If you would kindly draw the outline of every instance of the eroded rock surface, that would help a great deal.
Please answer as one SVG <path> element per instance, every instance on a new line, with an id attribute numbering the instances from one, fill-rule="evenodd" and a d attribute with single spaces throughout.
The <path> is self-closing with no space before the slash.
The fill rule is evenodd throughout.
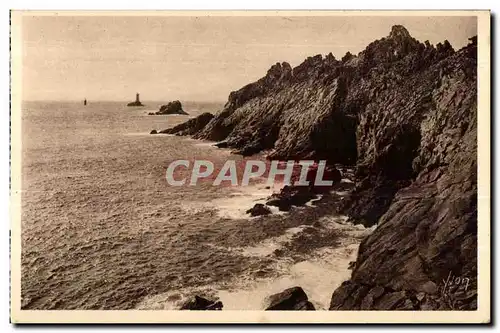
<path id="1" fill-rule="evenodd" d="M 383 97 L 370 103 L 361 115 L 357 131 L 359 157 L 356 175 L 359 182 L 354 194 L 345 204 L 344 212 L 368 225 L 378 223 L 377 229 L 362 242 L 351 280 L 336 290 L 332 298 L 331 309 L 475 309 L 477 305 L 477 126 L 476 49 L 474 42 L 454 54 L 446 43 L 435 51 L 426 47 L 423 52 L 424 59 L 435 52 L 437 60 L 427 68 L 417 71 L 395 86 L 380 93 Z M 459 285 L 451 286 L 445 282 L 450 274 L 459 278 Z M 380 297 L 374 300 L 370 292 L 375 287 L 384 289 Z M 448 55 L 442 60 L 439 49 Z"/>
<path id="2" fill-rule="evenodd" d="M 336 163 L 355 166 L 355 188 L 350 197 L 343 201 L 340 211 L 366 226 L 378 225 L 375 231 L 361 243 L 351 279 L 334 291 L 330 309 L 475 309 L 477 305 L 477 53 L 476 37 L 468 45 L 456 52 L 447 40 L 434 46 L 427 41 L 422 43 L 413 38 L 403 26 L 394 26 L 388 36 L 373 42 L 357 55 L 347 54 L 339 61 L 332 55 L 310 57 L 294 69 L 286 62 L 273 65 L 263 78 L 231 93 L 224 109 L 194 134 L 195 138 L 222 141 L 221 145 L 245 155 L 251 155 L 268 149 L 270 159 L 326 159 L 331 166 Z M 444 282 L 450 274 L 465 282 L 452 287 Z"/>

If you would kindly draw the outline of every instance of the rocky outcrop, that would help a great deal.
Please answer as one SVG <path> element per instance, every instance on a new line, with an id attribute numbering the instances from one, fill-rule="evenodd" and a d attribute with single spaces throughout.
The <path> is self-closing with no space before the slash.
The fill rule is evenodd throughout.
<path id="1" fill-rule="evenodd" d="M 222 310 L 223 306 L 222 302 L 218 301 L 212 301 L 205 298 L 199 296 L 195 296 L 195 297 L 186 301 L 180 308 L 180 310 Z"/>
<path id="2" fill-rule="evenodd" d="M 277 207 L 281 211 L 289 211 L 292 206 L 303 206 L 308 202 L 316 198 L 316 193 L 313 192 L 310 187 L 300 186 L 290 186 L 286 185 L 281 189 L 279 193 L 276 193 L 271 196 L 266 203 L 269 206 L 273 206 Z"/>
<path id="3" fill-rule="evenodd" d="M 316 163 L 308 167 L 305 181 L 309 182 L 309 185 L 296 185 L 300 178 L 302 167 L 296 164 L 291 176 L 291 185 L 286 185 L 277 193 L 273 193 L 267 200 L 266 204 L 269 206 L 275 206 L 281 211 L 289 211 L 294 206 L 302 206 L 314 199 L 318 199 L 318 195 L 328 193 L 336 185 L 340 183 L 342 175 L 341 175 L 340 171 L 333 166 L 327 166 L 322 174 L 318 175 L 318 164 Z M 315 184 L 316 179 L 319 175 L 322 181 L 331 181 L 331 186 L 329 185 L 319 186 Z"/>
<path id="4" fill-rule="evenodd" d="M 140 102 L 131 102 L 126 105 L 129 107 L 140 107 L 145 106 Z"/>
<path id="5" fill-rule="evenodd" d="M 204 128 L 214 116 L 210 113 L 207 112 L 200 115 L 195 118 L 191 119 L 184 123 L 182 123 L 169 129 L 163 130 L 158 133 L 163 134 L 189 135 L 195 134 Z"/>
<path id="6" fill-rule="evenodd" d="M 253 217 L 258 216 L 271 214 L 271 210 L 263 204 L 257 203 L 259 204 L 256 204 L 250 209 L 246 211 L 246 213 Z"/>
<path id="7" fill-rule="evenodd" d="M 158 112 L 150 113 L 147 115 L 167 115 L 174 114 L 185 115 L 189 115 L 182 109 L 182 105 L 180 101 L 176 100 L 176 101 L 169 102 L 168 104 L 164 105 L 161 106 Z"/>
<path id="8" fill-rule="evenodd" d="M 351 114 L 347 114 L 336 108 L 341 103 L 346 85 L 344 78 L 327 75 L 328 72 L 335 71 L 336 60 L 328 61 L 317 55 L 308 59 L 302 64 L 292 70 L 288 63 L 276 64 L 270 69 L 265 77 L 230 94 L 229 99 L 224 108 L 195 138 L 219 141 L 224 139 L 229 147 L 244 155 L 250 155 L 266 149 L 274 149 L 270 157 L 277 159 L 299 157 L 320 159 L 329 157 L 333 158 L 332 162 L 354 163 L 356 155 L 355 136 L 355 117 Z"/>
<path id="9" fill-rule="evenodd" d="M 265 305 L 266 310 L 315 310 L 313 304 L 308 301 L 308 297 L 304 291 L 301 287 L 292 287 L 281 292 L 270 296 L 265 300 L 266 306 Z"/>
<path id="10" fill-rule="evenodd" d="M 133 101 L 135 102 L 131 102 L 126 105 L 129 107 L 140 107 L 144 106 L 141 102 L 137 101 Z"/>
<path id="11" fill-rule="evenodd" d="M 224 146 L 248 156 L 267 149 L 269 159 L 310 159 L 355 166 L 355 188 L 349 198 L 342 201 L 340 211 L 366 226 L 378 225 L 375 231 L 361 243 L 351 278 L 336 290 L 332 296 L 331 309 L 476 309 L 477 303 L 477 39 L 471 38 L 470 44 L 456 52 L 447 40 L 435 46 L 415 40 L 403 26 L 394 26 L 388 36 L 373 42 L 357 55 L 348 53 L 339 61 L 332 55 L 310 57 L 294 69 L 287 63 L 277 63 L 259 80 L 231 93 L 225 106 L 208 124 L 194 134 L 195 138 L 222 141 Z M 449 275 L 458 277 L 459 284 L 451 286 L 444 282 Z M 291 195 L 300 199 L 303 195 Z"/>

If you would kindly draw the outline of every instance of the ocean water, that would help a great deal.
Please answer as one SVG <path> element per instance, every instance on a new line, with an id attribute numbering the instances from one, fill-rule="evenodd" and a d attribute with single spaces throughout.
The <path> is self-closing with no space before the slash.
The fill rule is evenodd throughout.
<path id="1" fill-rule="evenodd" d="M 182 122 L 203 112 L 216 112 L 222 107 L 221 103 L 182 103 L 189 116 L 147 116 L 148 112 L 156 111 L 161 103 L 149 103 L 145 108 L 128 108 L 124 102 L 91 102 L 85 108 L 81 103 L 61 102 L 27 102 L 22 105 L 22 275 L 21 281 L 22 308 L 30 309 L 173 309 L 189 296 L 195 294 L 222 299 L 225 309 L 262 309 L 262 300 L 270 294 L 295 285 L 302 286 L 317 309 L 327 309 L 333 289 L 349 276 L 348 263 L 355 259 L 358 243 L 370 230 L 348 224 L 345 217 L 334 215 L 329 204 L 318 201 L 288 213 L 276 213 L 266 217 L 250 218 L 244 212 L 279 188 L 266 188 L 264 184 L 256 183 L 249 187 L 212 186 L 210 182 L 202 182 L 194 186 L 172 187 L 165 181 L 165 172 L 169 163 L 176 159 L 204 159 L 213 161 L 218 169 L 228 158 L 241 162 L 245 158 L 212 146 L 211 142 L 202 142 L 183 137 L 148 134 L 153 129 L 161 130 Z"/>

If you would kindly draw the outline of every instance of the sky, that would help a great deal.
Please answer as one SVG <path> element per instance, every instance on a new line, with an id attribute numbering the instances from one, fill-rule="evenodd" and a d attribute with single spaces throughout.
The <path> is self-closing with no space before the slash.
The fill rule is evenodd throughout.
<path id="1" fill-rule="evenodd" d="M 455 49 L 467 45 L 469 37 L 477 34 L 477 22 L 475 17 L 451 17 L 341 16 L 243 17 L 227 16 L 176 17 L 170 16 L 34 16 L 25 15 L 22 20 L 22 100 L 87 100 L 130 101 L 135 100 L 135 93 L 140 92 L 142 101 L 226 101 L 229 93 L 265 75 L 270 66 L 278 62 L 288 61 L 294 68 L 307 57 L 331 52 L 338 60 L 348 51 L 355 54 L 363 50 L 370 42 L 388 35 L 393 25 L 400 24 L 406 27 L 412 36 L 421 41 L 429 40 L 433 45 L 448 39 Z"/>

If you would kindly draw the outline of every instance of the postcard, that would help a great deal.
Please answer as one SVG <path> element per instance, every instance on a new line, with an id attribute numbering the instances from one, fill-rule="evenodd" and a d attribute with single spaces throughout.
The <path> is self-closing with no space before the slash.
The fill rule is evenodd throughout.
<path id="1" fill-rule="evenodd" d="M 11 322 L 24 323 L 490 323 L 490 11 L 11 11 Z"/>

